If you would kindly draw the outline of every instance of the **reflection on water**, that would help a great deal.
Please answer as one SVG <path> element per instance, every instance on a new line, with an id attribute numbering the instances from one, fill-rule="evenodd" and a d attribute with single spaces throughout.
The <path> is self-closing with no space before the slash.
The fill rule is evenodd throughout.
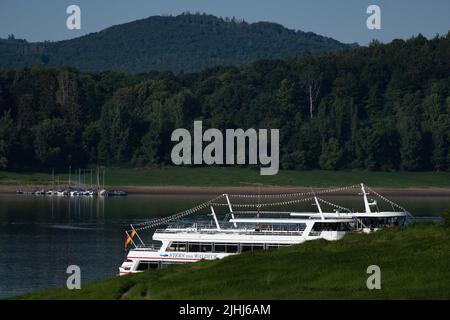
<path id="1" fill-rule="evenodd" d="M 67 277 L 66 270 L 67 266 L 74 264 L 81 267 L 82 283 L 114 276 L 126 253 L 123 246 L 124 231 L 130 223 L 136 223 L 151 218 L 171 214 L 191 207 L 210 198 L 203 196 L 135 196 L 112 198 L 65 198 L 38 196 L 0 195 L 0 298 L 51 287 L 60 287 L 65 285 Z M 450 208 L 450 199 L 443 197 L 398 197 L 390 199 L 404 207 L 416 216 L 435 216 Z M 352 209 L 362 210 L 363 205 L 359 198 L 337 196 L 325 199 Z M 311 204 L 307 203 L 295 208 L 299 210 L 311 210 Z M 141 234 L 145 241 L 150 241 L 151 234 Z"/>
<path id="2" fill-rule="evenodd" d="M 203 201 L 203 198 L 192 197 L 185 199 L 181 197 L 158 197 L 136 196 L 113 198 L 77 198 L 15 195 L 0 195 L 0 298 L 37 290 L 43 288 L 64 286 L 67 278 L 66 269 L 68 265 L 75 264 L 81 266 L 82 282 L 86 282 L 114 276 L 125 255 L 123 244 L 125 230 L 130 223 L 140 222 L 153 217 L 170 214 Z M 142 235 L 146 241 L 150 241 L 151 233 Z"/>

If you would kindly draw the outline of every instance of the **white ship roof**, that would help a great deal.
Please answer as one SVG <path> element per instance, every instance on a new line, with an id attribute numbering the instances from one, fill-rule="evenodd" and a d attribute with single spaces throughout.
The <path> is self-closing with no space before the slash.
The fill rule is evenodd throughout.
<path id="1" fill-rule="evenodd" d="M 321 222 L 334 223 L 347 222 L 352 221 L 352 218 L 342 217 L 344 218 L 326 219 L 321 220 L 319 214 L 315 214 L 318 218 L 304 219 L 300 219 L 290 218 L 292 219 L 278 218 L 233 218 L 228 221 L 235 223 L 255 223 L 276 224 L 301 224 L 315 222 Z"/>

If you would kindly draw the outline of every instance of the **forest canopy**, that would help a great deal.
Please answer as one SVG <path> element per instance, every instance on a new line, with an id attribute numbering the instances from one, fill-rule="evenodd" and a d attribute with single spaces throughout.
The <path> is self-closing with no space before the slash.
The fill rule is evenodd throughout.
<path id="1" fill-rule="evenodd" d="M 144 166 L 170 163 L 171 132 L 178 127 L 191 128 L 194 120 L 202 120 L 205 128 L 280 128 L 280 159 L 282 168 L 299 169 L 315 169 L 422 170 L 450 170 L 450 33 L 445 37 L 438 37 L 428 40 L 420 35 L 407 41 L 395 40 L 388 44 L 373 43 L 368 47 L 315 55 L 306 53 L 301 57 L 284 60 L 261 60 L 247 66 L 218 67 L 195 73 L 175 75 L 169 72 L 156 72 L 134 75 L 112 71 L 88 73 L 69 68 L 52 68 L 40 66 L 18 70 L 0 70 L 0 168 L 89 166 L 93 165 Z"/>

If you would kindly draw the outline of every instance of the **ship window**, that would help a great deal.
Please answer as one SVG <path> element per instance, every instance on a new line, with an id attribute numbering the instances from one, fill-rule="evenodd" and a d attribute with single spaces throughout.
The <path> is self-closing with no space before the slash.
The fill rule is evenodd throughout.
<path id="1" fill-rule="evenodd" d="M 200 246 L 200 251 L 203 252 L 211 252 L 212 250 L 212 244 L 208 243 L 201 243 Z"/>
<path id="2" fill-rule="evenodd" d="M 316 222 L 313 227 L 313 230 L 316 231 L 346 231 L 350 228 L 349 227 L 347 223 L 330 223 Z"/>
<path id="3" fill-rule="evenodd" d="M 198 243 L 189 243 L 189 250 L 187 251 L 192 252 L 198 252 L 200 251 L 200 247 Z"/>
<path id="4" fill-rule="evenodd" d="M 242 244 L 241 247 L 241 252 L 253 251 L 252 250 L 252 245 L 250 244 Z"/>
<path id="5" fill-rule="evenodd" d="M 226 248 L 226 252 L 229 253 L 237 253 L 238 251 L 239 246 L 236 244 L 227 244 Z"/>
<path id="6" fill-rule="evenodd" d="M 189 252 L 212 252 L 212 243 L 189 243 Z"/>
<path id="7" fill-rule="evenodd" d="M 180 251 L 185 252 L 186 250 L 186 243 L 184 242 L 172 242 L 172 243 L 168 249 L 167 251 Z"/>
<path id="8" fill-rule="evenodd" d="M 143 271 L 148 269 L 148 263 L 146 262 L 140 262 L 136 270 L 139 271 Z"/>
<path id="9" fill-rule="evenodd" d="M 159 263 L 158 262 L 142 261 L 140 261 L 138 266 L 136 270 L 138 271 L 142 271 L 150 269 L 157 269 L 159 267 Z"/>
<path id="10" fill-rule="evenodd" d="M 226 251 L 226 244 L 214 244 L 214 252 L 221 253 L 225 253 Z"/>

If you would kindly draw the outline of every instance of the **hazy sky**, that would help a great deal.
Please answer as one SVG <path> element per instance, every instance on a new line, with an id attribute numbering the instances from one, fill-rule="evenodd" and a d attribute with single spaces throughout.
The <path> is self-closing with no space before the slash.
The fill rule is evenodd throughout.
<path id="1" fill-rule="evenodd" d="M 0 37 L 5 38 L 12 33 L 18 38 L 24 38 L 30 41 L 59 40 L 72 38 L 92 32 L 99 31 L 109 26 L 155 15 L 168 14 L 176 15 L 185 11 L 210 13 L 218 16 L 242 18 L 248 22 L 265 21 L 277 22 L 289 28 L 312 32 L 331 37 L 343 42 L 356 42 L 365 45 L 375 38 L 383 42 L 388 42 L 395 38 L 408 38 L 419 33 L 431 37 L 437 34 L 446 35 L 450 27 L 450 0 L 430 0 L 426 1 L 412 0 L 303 0 L 152 0 L 0 0 Z M 74 3 L 81 7 L 81 30 L 67 30 L 66 25 L 66 7 Z M 366 28 L 367 8 L 371 3 L 381 6 L 381 30 L 370 30 Z"/>

